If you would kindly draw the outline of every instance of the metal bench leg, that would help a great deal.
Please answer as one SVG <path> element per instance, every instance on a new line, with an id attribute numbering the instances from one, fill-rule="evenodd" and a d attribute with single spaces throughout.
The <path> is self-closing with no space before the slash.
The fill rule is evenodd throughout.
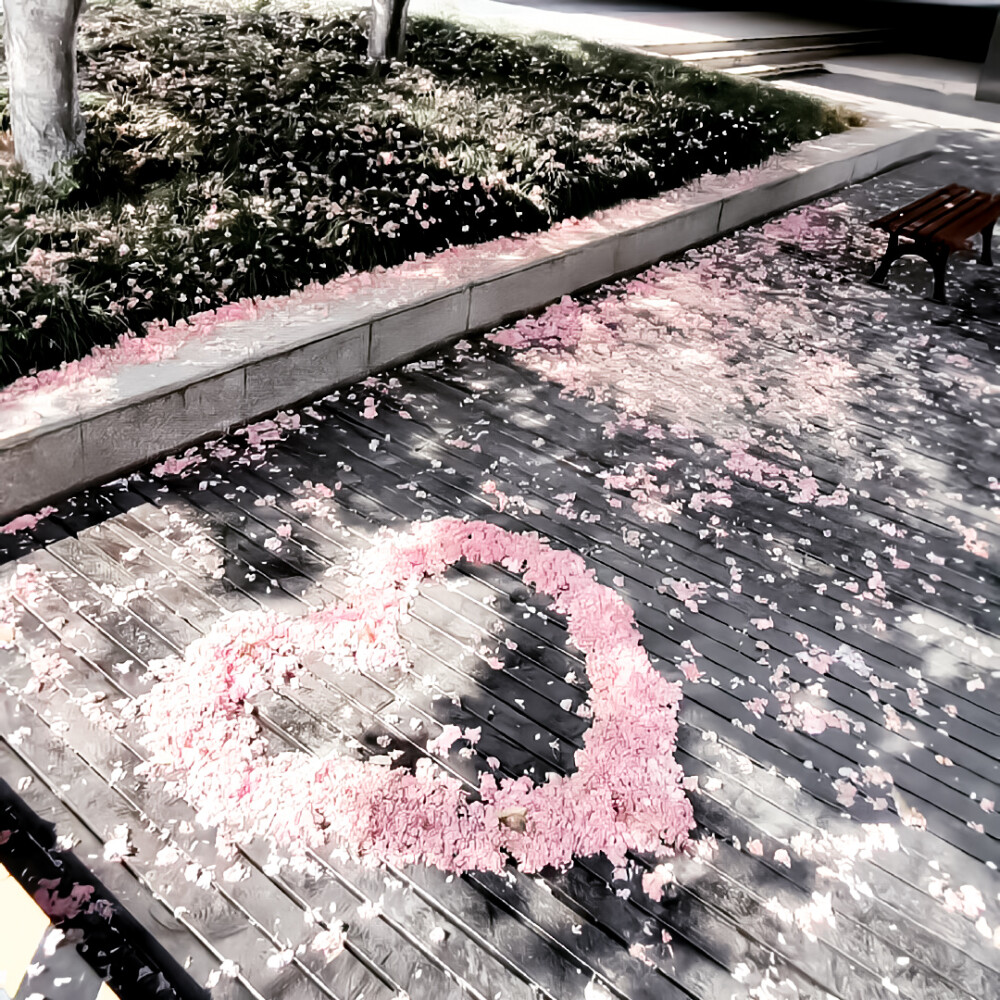
<path id="1" fill-rule="evenodd" d="M 988 266 L 992 266 L 993 262 L 992 251 L 992 239 L 994 227 L 994 223 L 992 223 L 981 231 L 982 245 L 982 250 L 979 263 Z"/>
<path id="2" fill-rule="evenodd" d="M 888 274 L 892 263 L 900 257 L 898 235 L 892 234 L 882 260 L 875 272 L 869 280 L 873 284 L 880 285 L 884 283 Z"/>
<path id="3" fill-rule="evenodd" d="M 949 252 L 945 250 L 939 250 L 928 256 L 932 266 L 934 275 L 934 284 L 933 299 L 946 305 L 947 301 L 945 291 L 946 271 Z"/>

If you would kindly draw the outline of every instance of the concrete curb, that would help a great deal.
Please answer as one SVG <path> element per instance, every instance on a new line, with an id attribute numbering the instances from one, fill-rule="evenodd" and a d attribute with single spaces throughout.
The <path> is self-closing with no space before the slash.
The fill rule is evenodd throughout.
<path id="1" fill-rule="evenodd" d="M 640 269 L 676 253 L 933 151 L 939 133 L 916 126 L 868 126 L 805 143 L 755 172 L 721 180 L 722 190 L 697 186 L 606 212 L 580 223 L 519 240 L 515 252 L 499 253 L 485 244 L 481 253 L 469 252 L 465 271 L 445 273 L 451 262 L 443 255 L 441 273 L 383 274 L 365 293 L 267 316 L 257 321 L 228 325 L 218 333 L 183 346 L 172 360 L 120 367 L 98 390 L 40 392 L 0 405 L 0 523 L 88 485 L 104 481 L 251 420 L 413 358 L 438 345 L 531 312 L 566 295 Z"/>

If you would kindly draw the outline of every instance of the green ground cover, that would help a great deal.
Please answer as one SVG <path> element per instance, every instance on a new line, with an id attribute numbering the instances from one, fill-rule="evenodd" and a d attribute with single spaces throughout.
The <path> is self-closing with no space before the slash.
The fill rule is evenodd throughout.
<path id="1" fill-rule="evenodd" d="M 408 63 L 382 82 L 369 79 L 364 64 L 364 25 L 357 10 L 313 14 L 257 7 L 229 14 L 132 0 L 93 3 L 82 20 L 79 64 L 88 131 L 87 152 L 55 197 L 41 195 L 8 168 L 0 172 L 0 385 L 33 369 L 56 365 L 154 320 L 171 320 L 242 297 L 277 294 L 345 272 L 398 263 L 412 255 L 544 228 L 554 221 L 674 187 L 702 174 L 751 166 L 793 143 L 847 127 L 842 114 L 802 96 L 603 46 L 558 39 L 519 41 L 430 19 L 412 20 Z"/>

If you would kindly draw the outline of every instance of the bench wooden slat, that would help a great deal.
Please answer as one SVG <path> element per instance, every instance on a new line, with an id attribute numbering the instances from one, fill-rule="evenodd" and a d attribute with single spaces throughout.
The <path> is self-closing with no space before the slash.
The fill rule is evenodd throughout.
<path id="1" fill-rule="evenodd" d="M 987 199 L 977 207 L 976 211 L 965 216 L 944 227 L 934 237 L 955 249 L 960 249 L 973 237 L 983 231 L 986 227 L 1000 219 L 1000 195 Z"/>
<path id="2" fill-rule="evenodd" d="M 960 221 L 971 213 L 975 213 L 982 206 L 983 198 L 978 192 L 968 191 L 952 198 L 945 202 L 932 213 L 920 217 L 897 231 L 899 235 L 915 239 L 935 239 L 938 231 Z"/>
<path id="3" fill-rule="evenodd" d="M 967 191 L 952 195 L 927 208 L 920 213 L 912 214 L 905 224 L 896 227 L 891 231 L 900 236 L 905 236 L 912 239 L 933 237 L 934 230 L 944 224 L 947 220 L 964 211 L 973 201 L 974 192 Z"/>
<path id="4" fill-rule="evenodd" d="M 906 224 L 922 211 L 940 202 L 945 202 L 953 195 L 964 190 L 958 185 L 951 185 L 933 192 L 910 204 L 894 211 L 872 222 L 870 226 L 892 232 L 902 225 Z"/>
<path id="5" fill-rule="evenodd" d="M 974 209 L 980 204 L 980 200 L 975 191 L 966 191 L 947 200 L 934 212 L 913 220 L 909 225 L 900 230 L 901 235 L 904 231 L 908 236 L 911 232 L 916 237 L 930 238 L 950 220 L 960 218 L 967 212 Z"/>

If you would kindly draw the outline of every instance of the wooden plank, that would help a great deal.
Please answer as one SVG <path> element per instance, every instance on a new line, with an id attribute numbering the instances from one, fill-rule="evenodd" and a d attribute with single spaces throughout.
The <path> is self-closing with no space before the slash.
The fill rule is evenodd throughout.
<path id="1" fill-rule="evenodd" d="M 833 694 L 833 700 L 847 707 L 861 712 L 870 722 L 881 723 L 881 715 L 872 705 L 866 692 L 860 701 L 854 700 L 849 692 L 840 696 Z M 659 582 L 659 576 L 655 572 L 650 576 L 641 566 L 630 560 L 619 560 L 617 551 L 607 553 L 613 557 L 611 565 L 634 578 L 646 576 L 652 586 Z M 997 762 L 985 756 L 973 753 L 970 759 L 987 777 L 987 782 L 996 782 L 998 775 Z M 901 752 L 912 753 L 928 753 L 927 765 L 933 771 L 939 767 L 932 759 L 932 755 L 926 751 L 914 751 L 910 743 L 898 739 L 888 732 L 886 738 L 889 747 L 896 746 Z M 900 711 L 914 720 L 922 729 L 921 736 L 928 738 L 933 746 L 935 738 L 934 731 L 925 726 L 906 706 L 904 698 L 898 705 Z M 403 430 L 399 430 L 393 425 L 393 433 L 397 441 L 408 451 L 413 445 L 413 441 L 400 436 L 406 433 L 412 422 L 401 422 Z M 554 516 L 554 504 L 537 494 L 532 494 L 534 501 L 550 518 Z M 651 589 L 636 595 L 642 605 L 658 598 L 655 592 Z M 364 448 L 360 447 L 354 453 L 355 461 L 361 463 L 366 461 Z M 504 481 L 501 475 L 492 473 L 504 489 L 510 487 L 513 493 L 517 488 Z M 839 673 L 845 680 L 856 679 L 856 675 L 844 668 Z M 954 745 L 949 745 L 948 752 L 955 753 L 960 759 L 964 752 L 960 747 L 956 749 Z M 730 636 L 737 634 L 727 630 L 719 633 L 723 642 L 727 642 Z M 948 779 L 953 782 L 957 780 L 957 770 L 948 769 Z M 569 541 L 577 548 L 587 548 L 585 543 Z M 997 786 L 988 784 L 978 787 L 987 789 L 986 794 Z M 796 644 L 788 651 L 793 654 L 802 647 Z M 591 526 L 588 530 L 592 533 L 601 529 Z M 711 618 L 714 611 L 710 608 L 705 613 Z M 841 678 L 837 677 L 837 683 L 841 683 Z M 572 534 L 566 538 L 572 540 Z M 722 585 L 724 580 L 717 580 Z"/>
<path id="2" fill-rule="evenodd" d="M 672 525 L 658 526 L 657 531 L 669 536 L 672 542 L 680 545 L 683 550 L 693 551 L 692 539 L 696 539 L 700 525 L 692 521 L 690 517 L 682 513 L 673 518 Z M 736 555 L 742 555 L 754 562 L 762 561 L 761 553 L 750 551 L 744 541 L 737 534 L 732 534 L 726 541 L 726 549 Z M 949 683 L 947 674 L 944 679 L 950 684 L 949 694 L 962 699 L 967 697 L 964 687 L 963 669 L 961 663 L 955 663 L 955 677 Z M 703 545 L 695 550 L 710 560 L 715 560 L 723 572 L 728 572 L 728 567 L 723 563 L 728 553 L 717 550 L 712 545 Z M 602 503 L 607 504 L 585 479 L 584 481 L 575 484 L 580 496 L 589 496 L 595 505 L 594 509 L 600 509 Z M 879 647 L 886 645 L 880 640 L 873 646 L 865 643 L 865 636 L 861 633 L 856 633 L 855 640 L 860 641 L 866 654 L 874 654 L 884 661 L 885 657 L 879 653 Z M 895 515 L 909 530 L 927 530 L 928 525 L 922 525 L 906 515 Z M 755 497 L 754 491 L 741 491 L 741 506 L 761 503 Z M 837 612 L 839 603 L 851 597 L 848 593 L 841 592 L 836 603 L 830 602 L 830 621 Z M 802 558 L 821 568 L 822 564 L 816 560 L 810 551 L 800 547 L 798 551 Z M 546 440 L 545 455 L 558 455 L 560 446 L 557 442 Z M 623 518 L 637 528 L 644 527 L 643 522 L 626 512 L 615 515 Z M 451 461 L 459 466 L 463 465 L 467 460 L 460 455 L 452 453 Z M 851 527 L 851 521 L 846 519 L 846 514 L 836 522 L 846 528 Z M 914 646 L 907 646 L 915 657 L 920 655 L 920 649 Z M 505 419 L 509 422 L 517 420 L 518 409 Z M 896 636 L 894 641 L 907 643 L 907 636 Z M 496 433 L 501 440 L 506 436 L 502 426 Z M 855 575 L 851 568 L 845 568 L 844 573 L 849 576 Z M 865 584 L 865 577 L 855 576 L 859 584 Z M 392 432 L 397 435 L 407 433 L 394 427 Z M 816 597 L 817 605 L 823 605 L 825 598 Z M 821 583 L 822 576 L 814 576 L 813 583 Z M 823 515 L 825 519 L 835 516 L 826 511 Z M 837 593 L 837 589 L 831 585 L 830 594 Z M 688 530 L 674 531 L 675 525 Z M 480 407 L 483 401 L 479 398 L 476 405 Z M 932 572 L 938 567 L 927 567 Z M 976 582 L 981 585 L 985 580 L 981 579 Z M 993 724 L 987 718 L 986 725 Z M 532 495 L 539 495 L 534 490 Z"/>
<path id="3" fill-rule="evenodd" d="M 957 184 L 951 184 L 932 192 L 902 208 L 894 210 L 870 223 L 873 228 L 881 228 L 891 232 L 897 227 L 904 224 L 914 216 L 925 210 L 936 208 L 940 204 L 967 189 Z"/>
<path id="4" fill-rule="evenodd" d="M 262 511 L 267 512 L 273 509 L 269 506 L 262 508 L 254 506 L 253 507 L 249 506 L 253 496 L 249 491 L 242 495 L 248 505 L 247 508 L 248 512 L 253 511 Z M 427 648 L 427 642 L 421 642 L 422 647 Z M 284 514 L 286 513 L 283 509 L 280 513 Z"/>
<path id="5" fill-rule="evenodd" d="M 255 506 L 249 509 L 253 510 L 256 514 L 257 511 L 262 511 L 266 513 L 269 509 L 269 507 L 257 507 Z M 201 491 L 198 495 L 199 500 L 204 498 L 206 491 Z M 233 519 L 230 519 L 231 523 L 233 522 Z"/>
<path id="6" fill-rule="evenodd" d="M 981 208 L 987 196 L 975 191 L 962 191 L 962 193 L 950 199 L 934 211 L 927 211 L 898 229 L 897 234 L 918 240 L 941 241 L 940 233 L 944 227 L 955 223 L 960 226 L 964 225 L 966 220 L 974 216 Z"/>
<path id="7" fill-rule="evenodd" d="M 81 537 L 81 543 L 86 544 L 83 538 L 100 538 L 103 545 L 107 546 L 108 542 L 104 528 L 90 530 Z M 452 962 L 456 956 L 459 945 L 458 939 L 453 935 L 450 945 L 445 954 Z M 473 969 L 489 970 L 489 964 L 484 961 L 484 956 L 478 953 Z M 505 991 L 505 995 L 517 996 L 517 987 L 511 984 Z M 268 716 L 271 721 L 275 719 L 272 709 L 278 707 L 268 703 Z M 160 596 L 170 593 L 175 593 L 175 588 L 169 587 L 160 591 Z M 400 950 L 398 947 L 389 950 L 388 956 L 394 958 Z M 433 976 L 428 976 L 425 969 L 424 979 L 427 980 L 429 987 L 433 982 Z M 118 550 L 113 546 L 107 550 L 112 559 Z M 137 558 L 129 564 L 138 568 L 140 564 Z M 494 970 L 493 981 L 497 981 L 495 973 L 498 970 Z M 339 911 L 344 912 L 343 904 Z M 150 569 L 147 563 L 145 569 Z M 374 898 L 378 898 L 377 891 Z M 391 919 L 388 915 L 385 919 Z M 375 885 L 377 889 L 377 879 Z M 433 925 L 428 925 L 428 929 Z M 415 996 L 420 994 L 415 992 Z M 377 752 L 381 752 L 380 748 Z"/>
<path id="8" fill-rule="evenodd" d="M 450 988 L 426 955 L 421 958 L 409 954 L 400 941 L 390 946 L 372 934 L 378 925 L 359 919 L 351 925 L 355 929 L 348 945 L 369 968 L 376 968 L 394 978 L 393 991 L 401 989 L 400 980 L 408 978 L 417 967 L 423 970 L 419 983 L 409 989 L 414 998 L 439 995 L 441 990 Z M 113 571 L 121 545 L 116 546 L 97 528 L 83 535 L 71 548 L 65 542 L 53 547 L 76 568 L 93 573 L 99 578 Z M 282 935 L 293 935 L 297 926 L 301 927 L 300 934 L 308 933 L 300 911 L 279 910 L 274 902 L 284 900 L 285 893 L 276 895 L 262 885 L 255 890 L 241 882 L 231 890 L 239 899 L 241 890 L 251 899 L 272 897 L 265 914 L 256 918 L 267 927 L 280 923 Z M 169 603 L 171 598 L 183 600 L 177 593 L 187 594 L 192 588 L 180 585 L 159 589 L 142 607 L 142 615 L 155 614 L 158 619 L 175 611 Z M 301 729 L 293 734 L 277 720 L 272 712 L 265 710 L 262 716 L 269 726 L 272 740 L 281 737 L 286 749 L 300 748 L 306 735 Z M 352 900 L 342 892 L 335 900 L 338 913 L 346 915 L 367 899 L 363 896 Z M 260 845 L 248 855 L 262 874 L 267 855 Z M 345 996 L 362 987 L 371 996 L 377 996 L 374 984 L 344 986 Z M 344 970 L 331 968 L 328 972 L 319 966 L 311 970 L 326 982 L 329 976 Z M 102 539 L 102 546 L 93 545 L 88 541 L 96 531 Z M 480 995 L 462 983 L 463 992 L 473 996 Z M 152 603 L 169 602 L 153 612 Z M 204 622 L 195 616 L 188 605 L 190 620 Z M 301 961 L 312 965 L 308 951 Z M 332 979 L 330 984 L 338 988 L 337 979 Z M 334 966 L 343 965 L 338 959 Z"/>
<path id="9" fill-rule="evenodd" d="M 325 699 L 321 690 L 305 678 L 302 685 L 301 695 L 283 700 L 268 700 L 268 718 L 281 724 L 282 716 L 292 719 L 294 724 L 301 724 L 302 712 L 317 713 L 316 720 L 333 729 L 342 731 L 343 710 L 346 704 L 358 704 L 351 696 L 343 693 L 338 687 L 333 689 L 343 698 Z M 489 977 L 482 981 L 479 988 L 486 991 L 490 983 L 497 984 L 503 981 L 500 969 L 492 966 L 479 945 L 466 944 L 462 936 L 451 932 L 448 936 L 448 949 L 442 952 L 447 966 L 455 966 L 460 975 L 475 974 Z M 403 909 L 414 909 L 408 897 L 400 897 L 384 919 L 391 919 L 399 931 L 405 934 L 407 927 L 423 926 L 429 928 L 435 925 L 449 927 L 451 922 L 446 913 L 440 912 L 433 916 L 425 912 L 411 921 L 401 921 Z M 139 537 L 129 538 L 124 535 L 124 523 L 118 519 L 99 529 L 92 529 L 87 535 L 113 557 L 117 547 L 109 540 L 107 532 L 122 533 L 123 537 L 118 547 L 129 547 Z M 533 996 L 531 985 L 508 979 L 504 988 L 505 997 Z M 159 573 L 168 572 L 192 579 L 179 564 L 159 563 Z M 344 735 L 372 740 L 374 736 L 366 726 Z M 376 706 L 379 710 L 396 703 L 396 698 L 389 697 L 377 700 Z M 361 880 L 371 885 L 376 898 L 385 891 L 369 877 Z M 199 627 L 206 628 L 214 622 L 210 612 L 198 620 Z M 315 886 L 303 881 L 304 890 L 311 896 L 316 896 Z M 259 606 L 248 600 L 241 603 L 241 609 Z M 136 560 L 132 565 L 137 572 L 142 571 L 143 564 Z M 462 962 L 457 962 L 463 948 L 469 951 Z M 300 710 L 287 715 L 288 709 L 293 705 Z M 371 746 L 373 752 L 381 753 L 383 748 Z M 150 540 L 147 533 L 141 540 L 149 545 Z M 330 726 L 331 719 L 337 719 L 338 725 Z M 326 713 L 320 712 L 326 704 Z M 136 523 L 131 519 L 126 523 Z"/>
<path id="10" fill-rule="evenodd" d="M 980 234 L 983 229 L 1000 219 L 1000 196 L 983 195 L 976 209 L 947 222 L 936 234 L 935 238 L 947 243 L 957 249 L 963 246 L 972 238 Z"/>
<path id="11" fill-rule="evenodd" d="M 115 761 L 125 770 L 115 783 L 115 792 L 127 799 L 129 807 L 108 808 L 120 823 L 130 808 L 135 811 L 132 834 L 142 815 L 157 815 L 168 827 L 180 858 L 166 867 L 151 866 L 159 848 L 141 853 L 147 867 L 145 875 L 163 897 L 185 908 L 186 919 L 191 919 L 208 940 L 224 935 L 227 955 L 236 961 L 265 996 L 280 987 L 288 995 L 350 997 L 363 988 L 372 996 L 388 1000 L 395 991 L 382 988 L 365 967 L 337 959 L 333 978 L 328 970 L 323 977 L 344 985 L 344 992 L 316 989 L 316 980 L 267 967 L 264 960 L 284 947 L 280 942 L 298 928 L 305 934 L 304 911 L 289 907 L 286 895 L 268 889 L 263 872 L 253 864 L 248 869 L 248 879 L 227 885 L 217 878 L 212 879 L 212 890 L 198 889 L 185 878 L 186 865 L 195 864 L 199 870 L 223 872 L 233 863 L 219 855 L 213 839 L 194 832 L 194 813 L 177 800 L 166 811 L 153 790 L 131 776 L 132 766 L 142 759 L 134 739 L 127 741 L 129 726 L 118 739 L 89 723 L 70 707 L 67 692 L 56 689 L 28 700 L 36 712 L 55 713 L 55 704 L 72 726 L 73 745 L 85 752 L 88 766 L 110 784 Z M 81 763 L 77 767 L 78 781 L 92 790 L 81 814 L 95 813 L 101 790 Z M 310 966 L 313 977 L 325 973 L 318 956 L 305 953 L 305 957 L 292 960 L 303 971 Z M 75 604 L 85 598 L 82 589 L 70 586 L 65 599 Z M 100 677 L 91 672 L 81 686 L 101 691 Z M 66 661 L 85 668 L 79 652 L 64 649 Z M 16 683 L 17 675 L 8 670 L 4 680 Z M 115 822 L 105 818 L 105 832 L 109 833 Z M 183 833 L 185 820 L 191 825 L 191 833 Z M 240 946 L 240 933 L 246 940 L 245 948 Z M 44 614 L 52 608 L 38 608 Z M 266 938 L 257 929 L 265 930 Z"/>
<path id="12" fill-rule="evenodd" d="M 70 838 L 75 845 L 73 852 L 82 862 L 78 867 L 109 890 L 137 923 L 126 923 L 121 929 L 127 943 L 124 949 L 120 939 L 114 946 L 117 950 L 111 970 L 114 978 L 122 984 L 121 995 L 127 995 L 127 988 L 142 978 L 138 974 L 143 964 L 161 967 L 144 946 L 142 938 L 147 937 L 162 949 L 162 956 L 178 964 L 167 972 L 173 981 L 155 992 L 165 997 L 199 996 L 199 988 L 220 965 L 222 958 L 191 926 L 176 918 L 127 867 L 103 862 L 103 843 L 58 796 L 44 770 L 44 762 L 28 761 L 6 742 L 0 742 L 0 778 L 18 787 L 18 794 L 26 807 L 45 820 L 54 824 L 60 836 Z M 225 979 L 214 991 L 212 1000 L 250 1000 L 261 997 L 238 979 Z M 36 862 L 28 876 L 37 879 L 43 876 Z M 14 716 L 21 723 L 30 722 L 30 713 L 19 713 Z M 187 982 L 178 982 L 177 973 Z"/>
<path id="13" fill-rule="evenodd" d="M 358 453 L 353 455 L 353 459 L 357 461 L 361 460 L 362 454 Z M 552 527 L 550 522 L 549 532 L 551 535 L 552 531 Z M 832 769 L 833 773 L 836 773 L 836 768 L 835 765 Z M 960 835 L 967 840 L 969 839 L 963 834 Z M 974 837 L 971 842 L 976 843 Z M 528 525 L 533 527 L 536 525 L 530 524 Z"/>
<path id="14" fill-rule="evenodd" d="M 964 247 L 969 239 L 1000 217 L 1000 199 L 985 192 L 964 188 L 959 185 L 949 185 L 871 223 L 871 226 L 909 239 L 938 243 L 957 249 Z"/>
<path id="15" fill-rule="evenodd" d="M 534 773 L 539 777 L 551 767 L 551 763 L 537 756 L 533 749 L 519 741 L 519 735 L 528 719 L 522 719 L 522 713 L 498 699 L 490 703 L 489 713 L 473 718 L 485 730 L 477 749 L 481 757 L 494 753 L 502 755 L 510 766 L 513 747 L 517 766 L 513 773 Z M 211 499 L 213 490 L 198 491 L 197 502 L 212 510 L 228 524 L 235 525 L 241 520 L 238 516 L 227 514 L 224 508 Z M 646 988 L 640 980 L 633 980 L 631 976 L 626 976 L 623 982 L 632 982 L 635 996 L 644 996 Z M 408 708 L 427 717 L 432 706 L 411 701 Z M 491 741 L 491 732 L 498 731 L 498 727 L 507 735 L 503 745 Z M 413 649 L 415 665 L 419 666 L 427 652 L 419 647 Z M 435 658 L 435 668 L 451 669 L 447 659 Z M 254 512 L 266 516 L 269 507 L 254 508 Z M 614 956 L 615 950 L 604 946 L 600 951 Z M 293 570 L 288 564 L 282 571 L 287 578 Z M 596 940 L 601 940 L 604 932 L 594 928 Z M 450 704 L 450 699 L 442 694 L 441 701 L 446 706 Z M 593 966 L 593 958 L 587 958 L 584 967 Z M 717 990 L 722 983 L 714 982 L 711 990 Z M 583 953 L 577 949 L 572 953 L 582 958 Z M 254 533 L 253 527 L 239 528 Z M 593 967 L 591 971 L 601 974 L 599 969 Z M 316 579 L 315 586 L 321 587 L 320 581 Z M 505 742 L 513 737 L 514 743 Z M 665 987 L 660 985 L 660 995 Z"/>

